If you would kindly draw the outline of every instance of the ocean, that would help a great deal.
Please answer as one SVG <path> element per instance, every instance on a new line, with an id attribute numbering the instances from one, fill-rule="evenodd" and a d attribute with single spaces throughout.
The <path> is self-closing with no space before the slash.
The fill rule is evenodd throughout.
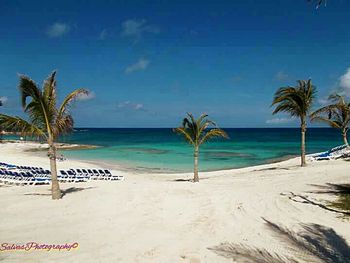
<path id="1" fill-rule="evenodd" d="M 63 155 L 70 158 L 100 162 L 118 165 L 126 169 L 135 170 L 142 172 L 190 172 L 193 168 L 193 147 L 185 142 L 183 138 L 174 133 L 172 129 L 160 128 L 155 129 L 147 128 L 132 129 L 126 128 L 77 128 L 72 134 L 60 138 L 60 142 L 83 144 L 90 144 L 100 146 L 100 148 L 84 150 L 70 150 L 62 151 Z M 296 128 L 231 128 L 225 130 L 231 138 L 227 140 L 220 139 L 212 141 L 201 146 L 199 163 L 200 171 L 208 171 L 237 168 L 273 162 L 300 154 L 300 130 Z M 307 153 L 321 152 L 342 144 L 342 138 L 338 130 L 329 128 L 309 128 L 306 135 L 307 147 Z"/>

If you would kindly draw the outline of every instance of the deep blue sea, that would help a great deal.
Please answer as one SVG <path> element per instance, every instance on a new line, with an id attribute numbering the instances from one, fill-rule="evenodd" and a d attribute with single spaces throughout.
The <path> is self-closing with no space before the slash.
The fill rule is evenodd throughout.
<path id="1" fill-rule="evenodd" d="M 71 135 L 60 138 L 60 142 L 83 144 L 90 144 L 100 146 L 99 148 L 86 150 L 69 150 L 61 152 L 69 159 L 70 158 L 101 162 L 120 165 L 127 169 L 149 172 L 185 172 L 193 170 L 193 148 L 179 136 L 170 129 L 155 129 L 103 128 L 77 128 Z M 224 130 L 231 136 L 229 140 L 215 140 L 201 146 L 200 151 L 199 167 L 201 171 L 208 171 L 244 167 L 272 162 L 289 157 L 299 155 L 300 151 L 300 130 L 296 128 L 233 128 Z M 342 137 L 338 130 L 330 128 L 309 128 L 307 132 L 307 153 L 321 152 L 342 144 Z"/>
<path id="2" fill-rule="evenodd" d="M 76 130 L 71 135 L 61 138 L 60 142 L 97 145 L 101 147 L 95 149 L 85 150 L 64 151 L 63 154 L 68 158 L 81 159 L 95 161 L 102 161 L 120 165 L 128 169 L 135 169 L 143 171 L 176 172 L 184 172 L 193 170 L 193 148 L 170 129 L 152 129 L 88 128 L 81 128 Z M 243 167 L 273 162 L 283 158 L 299 155 L 300 149 L 300 130 L 296 128 L 231 128 L 226 130 L 230 136 L 230 140 L 214 140 L 200 147 L 200 170 L 205 171 Z M 338 130 L 329 128 L 309 128 L 307 132 L 307 153 L 321 152 L 342 144 L 342 138 Z"/>

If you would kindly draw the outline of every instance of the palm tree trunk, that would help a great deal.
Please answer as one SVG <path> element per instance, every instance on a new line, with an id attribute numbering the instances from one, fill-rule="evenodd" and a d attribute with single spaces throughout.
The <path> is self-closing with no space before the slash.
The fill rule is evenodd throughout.
<path id="1" fill-rule="evenodd" d="M 306 166 L 306 157 L 305 142 L 306 126 L 306 122 L 304 118 L 302 118 L 301 125 L 301 165 L 302 167 Z"/>
<path id="2" fill-rule="evenodd" d="M 199 182 L 198 169 L 198 160 L 199 152 L 199 148 L 200 147 L 196 146 L 194 148 L 194 182 Z"/>
<path id="3" fill-rule="evenodd" d="M 53 141 L 50 140 L 49 143 L 49 156 L 50 160 L 51 180 L 51 185 L 52 199 L 60 199 L 61 197 L 61 191 L 59 185 L 59 183 L 57 177 L 56 155 L 56 148 L 53 142 Z"/>
<path id="4" fill-rule="evenodd" d="M 348 143 L 347 136 L 347 131 L 345 128 L 342 132 L 344 144 L 349 145 Z"/>

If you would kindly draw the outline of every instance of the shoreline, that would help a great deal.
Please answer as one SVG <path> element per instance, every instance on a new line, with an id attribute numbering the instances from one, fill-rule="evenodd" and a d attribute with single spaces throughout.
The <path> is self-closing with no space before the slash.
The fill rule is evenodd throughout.
<path id="1" fill-rule="evenodd" d="M 27 141 L 15 140 L 6 139 L 1 141 L 0 142 L 1 143 L 14 143 L 31 144 L 33 148 L 29 148 L 25 150 L 29 152 L 44 151 L 49 149 L 48 144 L 45 142 L 41 142 L 26 140 Z M 101 147 L 102 146 L 93 145 L 81 144 L 77 144 L 61 143 L 59 142 L 54 144 L 58 150 L 76 150 L 93 149 Z"/>
<path id="2" fill-rule="evenodd" d="M 39 261 L 44 258 L 49 262 L 68 262 L 74 257 L 74 261 L 94 263 L 96 254 L 101 262 L 206 262 L 231 263 L 233 258 L 226 258 L 215 252 L 215 248 L 227 243 L 234 245 L 241 245 L 263 249 L 281 256 L 296 256 L 269 229 L 264 219 L 287 228 L 297 233 L 306 225 L 311 227 L 318 226 L 333 231 L 350 244 L 349 220 L 340 218 L 338 214 L 309 203 L 301 202 L 299 196 L 320 204 L 334 200 L 336 195 L 329 193 L 319 193 L 336 184 L 349 184 L 349 162 L 342 160 L 314 162 L 303 168 L 299 167 L 299 157 L 281 162 L 221 171 L 204 172 L 200 173 L 200 182 L 195 184 L 187 181 L 193 177 L 193 173 L 163 174 L 144 174 L 136 172 L 123 172 L 116 169 L 111 173 L 123 173 L 125 181 L 91 181 L 83 183 L 60 183 L 64 197 L 56 202 L 50 199 L 50 185 L 0 187 L 0 205 L 5 216 L 0 217 L 1 242 L 21 244 L 31 241 L 49 244 L 79 243 L 79 250 L 71 252 L 49 253 L 45 251 L 34 251 L 25 255 L 28 262 Z M 7 154 L 1 156 L 1 161 L 16 164 L 49 167 L 48 158 L 24 151 L 22 143 L 0 144 L 0 151 Z M 58 169 L 79 168 L 97 168 L 96 164 L 71 160 L 58 163 Z M 16 262 L 24 258 L 20 251 L 10 252 L 0 252 L 0 257 Z"/>
<path id="3" fill-rule="evenodd" d="M 99 166 L 103 164 L 102 168 L 105 167 L 109 169 L 117 169 L 124 172 L 136 173 L 145 174 L 173 174 L 188 174 L 193 171 L 185 171 L 169 169 L 144 167 L 138 166 L 134 168 L 130 166 L 119 163 L 115 161 L 100 159 L 96 160 L 82 159 L 74 157 L 70 157 L 69 160 L 78 161 L 76 162 L 84 163 L 84 162 L 92 164 Z M 217 169 L 211 169 L 203 171 L 200 171 L 200 173 L 208 173 L 241 169 L 258 166 L 277 163 L 286 161 L 299 157 L 296 155 L 288 155 L 284 156 L 268 159 L 258 164 L 227 168 Z M 43 143 L 35 141 L 6 140 L 2 140 L 3 143 L 18 143 L 26 145 L 31 145 L 23 150 L 30 153 L 43 152 L 49 149 L 47 143 Z M 62 143 L 57 142 L 56 145 L 58 150 L 86 150 L 100 148 L 104 146 L 80 144 L 76 144 Z"/>
<path id="4" fill-rule="evenodd" d="M 86 163 L 111 169 L 117 170 L 128 173 L 153 174 L 188 174 L 193 172 L 191 171 L 178 171 L 169 169 L 167 170 L 160 168 L 154 168 L 142 167 L 138 166 L 134 168 L 130 166 L 121 164 L 115 161 L 100 159 L 97 160 L 81 159 L 73 157 L 70 157 L 69 160 L 74 161 L 81 163 Z M 48 150 L 48 145 L 44 142 L 31 141 L 11 140 L 2 140 L 2 143 L 17 144 L 23 145 L 23 152 L 33 153 L 42 153 Z M 218 169 L 213 169 L 202 171 L 200 171 L 201 174 L 205 173 L 209 173 L 236 170 L 265 165 L 273 164 L 282 162 L 290 160 L 298 157 L 299 156 L 288 155 L 275 158 L 268 159 L 260 164 Z M 59 142 L 55 144 L 58 150 L 84 150 L 100 148 L 101 146 L 94 145 L 62 143 Z M 38 154 L 37 157 L 45 157 L 39 154 Z M 57 162 L 60 164 L 61 162 Z"/>

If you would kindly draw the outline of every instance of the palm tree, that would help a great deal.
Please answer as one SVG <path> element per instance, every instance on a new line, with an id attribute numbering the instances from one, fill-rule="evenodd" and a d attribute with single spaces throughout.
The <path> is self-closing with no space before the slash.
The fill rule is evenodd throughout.
<path id="1" fill-rule="evenodd" d="M 66 97 L 61 105 L 57 108 L 56 86 L 55 71 L 44 81 L 42 89 L 32 80 L 28 77 L 23 75 L 19 75 L 19 87 L 22 105 L 25 113 L 27 113 L 29 117 L 29 122 L 17 116 L 11 116 L 3 114 L 0 114 L 0 122 L 5 128 L 13 131 L 17 131 L 28 136 L 34 136 L 46 140 L 49 146 L 48 155 L 50 160 L 51 178 L 51 183 L 52 199 L 61 199 L 61 192 L 57 178 L 56 157 L 56 152 L 55 141 L 59 135 L 67 133 L 71 131 L 73 127 L 73 119 L 69 112 L 69 105 L 79 96 L 83 94 L 87 95 L 88 91 L 84 89 L 78 89 L 72 92 Z"/>
<path id="2" fill-rule="evenodd" d="M 206 118 L 209 116 L 207 114 L 203 114 L 196 120 L 191 113 L 187 113 L 188 117 L 183 118 L 182 126 L 174 129 L 174 133 L 175 132 L 183 136 L 189 143 L 193 145 L 194 149 L 194 182 L 199 182 L 198 171 L 198 167 L 199 147 L 204 143 L 210 139 L 215 137 L 219 137 L 228 138 L 226 132 L 221 129 L 217 128 L 216 123 Z M 215 128 L 208 129 L 211 124 Z"/>
<path id="3" fill-rule="evenodd" d="M 331 127 L 340 129 L 342 133 L 344 144 L 348 145 L 347 134 L 349 128 L 350 120 L 350 102 L 346 102 L 344 97 L 338 94 L 334 94 L 329 96 L 329 100 L 333 103 L 323 107 L 317 110 L 310 115 L 311 121 L 319 121 L 324 122 L 330 125 Z"/>
<path id="4" fill-rule="evenodd" d="M 284 112 L 289 113 L 292 117 L 296 117 L 300 118 L 301 126 L 301 166 L 306 166 L 305 153 L 305 143 L 306 123 L 307 117 L 312 105 L 316 92 L 316 87 L 312 85 L 311 79 L 307 80 L 297 80 L 298 86 L 294 87 L 283 87 L 277 90 L 274 96 L 274 98 L 271 106 L 277 105 L 273 113 Z"/>

